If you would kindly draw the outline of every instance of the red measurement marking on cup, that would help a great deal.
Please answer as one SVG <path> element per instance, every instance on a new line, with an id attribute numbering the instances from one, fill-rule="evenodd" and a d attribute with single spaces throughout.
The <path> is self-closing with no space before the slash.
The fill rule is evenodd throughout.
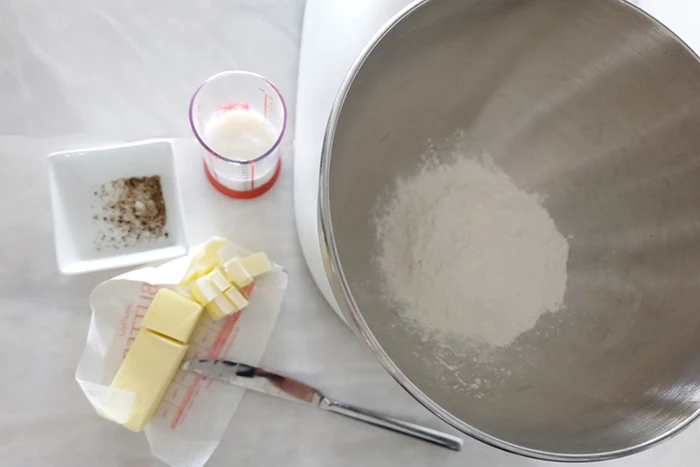
<path id="1" fill-rule="evenodd" d="M 264 116 L 267 117 L 268 98 L 268 96 L 265 92 L 264 97 L 264 108 L 263 106 L 264 112 Z"/>
<path id="2" fill-rule="evenodd" d="M 209 181 L 215 189 L 226 196 L 237 199 L 251 199 L 262 195 L 271 189 L 279 177 L 281 169 L 281 164 L 282 160 L 279 159 L 275 171 L 271 179 L 257 188 L 243 191 L 239 191 L 233 190 L 225 186 L 218 181 L 214 171 L 210 169 L 205 160 L 204 167 L 205 173 Z"/>
<path id="3" fill-rule="evenodd" d="M 206 358 L 210 359 L 223 358 L 230 347 L 237 334 L 236 325 L 241 313 L 236 313 L 235 315 L 222 321 L 221 326 L 212 343 L 206 350 Z M 197 375 L 189 384 L 185 386 L 185 392 L 180 402 L 177 407 L 177 411 L 169 425 L 171 429 L 175 429 L 183 423 L 187 412 L 200 390 L 200 383 L 206 382 L 206 378 Z"/>
<path id="4" fill-rule="evenodd" d="M 248 101 L 243 103 L 229 103 L 222 107 L 221 108 L 220 110 L 224 111 L 237 110 L 249 110 L 249 105 Z"/>

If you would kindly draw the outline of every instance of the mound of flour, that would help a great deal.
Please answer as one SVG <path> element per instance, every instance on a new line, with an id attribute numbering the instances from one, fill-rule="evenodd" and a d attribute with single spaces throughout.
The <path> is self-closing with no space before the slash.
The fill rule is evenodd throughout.
<path id="1" fill-rule="evenodd" d="M 435 337 L 445 336 L 463 338 L 470 343 L 500 347 L 511 343 L 522 333 L 532 328 L 543 313 L 557 311 L 561 306 L 567 283 L 568 243 L 536 196 L 518 188 L 508 176 L 492 164 L 483 164 L 470 158 L 458 158 L 450 163 L 427 162 L 415 176 L 397 181 L 387 203 L 378 208 L 375 220 L 379 246 L 378 261 L 385 297 L 397 304 L 403 316 L 424 332 Z"/>

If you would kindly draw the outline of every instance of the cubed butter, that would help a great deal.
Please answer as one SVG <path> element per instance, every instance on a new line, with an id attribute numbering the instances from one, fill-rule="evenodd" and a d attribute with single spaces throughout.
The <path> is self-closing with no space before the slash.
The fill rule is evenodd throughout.
<path id="1" fill-rule="evenodd" d="M 135 399 L 128 417 L 124 425 L 127 429 L 140 432 L 153 416 L 174 376 L 178 370 L 187 350 L 188 346 L 147 330 L 141 330 L 134 341 L 127 355 L 112 382 L 111 387 L 135 393 Z"/>
<path id="2" fill-rule="evenodd" d="M 205 255 L 197 262 L 195 266 L 200 276 L 200 277 L 209 273 L 215 269 L 221 263 L 221 259 L 218 253 L 218 250 L 214 251 L 211 251 Z"/>
<path id="3" fill-rule="evenodd" d="M 203 276 L 209 278 L 214 285 L 219 291 L 223 293 L 231 287 L 231 283 L 227 279 L 221 271 L 220 268 L 216 268 L 205 276 Z"/>
<path id="4" fill-rule="evenodd" d="M 212 281 L 210 278 L 205 276 L 198 279 L 192 285 L 189 292 L 200 305 L 205 306 L 221 294 L 221 292 Z"/>
<path id="5" fill-rule="evenodd" d="M 224 293 L 224 294 L 229 301 L 239 310 L 245 308 L 249 303 L 248 301 L 239 290 L 233 287 Z"/>
<path id="6" fill-rule="evenodd" d="M 196 325 L 202 310 L 202 306 L 196 302 L 185 297 L 180 294 L 169 289 L 162 288 L 157 292 L 141 323 L 141 327 L 151 330 L 183 343 L 187 343 Z"/>
<path id="7" fill-rule="evenodd" d="M 191 283 L 198 278 L 212 271 L 220 262 L 219 250 L 229 242 L 221 237 L 216 236 L 209 239 L 194 256 L 183 278 L 179 284 L 180 287 L 184 289 Z"/>
<path id="8" fill-rule="evenodd" d="M 241 309 L 237 307 L 224 295 L 219 295 L 212 301 L 205 306 L 206 311 L 208 312 L 213 320 L 219 320 L 225 318 L 234 314 Z"/>
<path id="9" fill-rule="evenodd" d="M 223 268 L 229 281 L 235 286 L 240 289 L 242 289 L 251 284 L 254 280 L 252 276 L 241 263 L 238 257 L 237 257 L 230 260 L 223 265 Z"/>
<path id="10" fill-rule="evenodd" d="M 240 261 L 243 266 L 252 277 L 255 278 L 271 271 L 271 263 L 267 255 L 263 252 L 259 252 L 241 259 Z"/>

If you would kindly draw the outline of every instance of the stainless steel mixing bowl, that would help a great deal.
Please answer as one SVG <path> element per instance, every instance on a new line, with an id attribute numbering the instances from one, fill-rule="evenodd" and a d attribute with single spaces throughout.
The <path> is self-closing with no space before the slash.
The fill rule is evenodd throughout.
<path id="1" fill-rule="evenodd" d="M 335 295 L 349 322 L 371 347 L 387 370 L 421 403 L 461 431 L 490 444 L 522 455 L 551 460 L 580 461 L 603 460 L 636 452 L 679 431 L 698 415 L 700 396 L 700 64 L 692 52 L 667 29 L 632 5 L 616 0 L 435 0 L 418 2 L 391 21 L 371 43 L 349 72 L 330 118 L 322 161 L 320 204 L 321 234 L 328 275 Z M 514 345 L 488 354 L 443 351 L 403 323 L 394 307 L 382 300 L 374 257 L 377 251 L 371 208 L 398 176 L 413 172 L 430 141 L 441 142 L 463 129 L 469 152 L 487 152 L 524 189 L 541 195 L 559 230 L 569 238 L 568 286 L 563 311 L 546 315 Z"/>

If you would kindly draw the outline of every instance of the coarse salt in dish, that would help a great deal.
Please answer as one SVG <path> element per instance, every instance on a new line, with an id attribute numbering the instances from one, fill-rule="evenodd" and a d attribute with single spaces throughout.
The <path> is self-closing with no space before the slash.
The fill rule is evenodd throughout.
<path id="1" fill-rule="evenodd" d="M 189 250 L 185 233 L 183 209 L 177 181 L 175 160 L 170 139 L 151 139 L 145 141 L 94 148 L 58 152 L 48 155 L 50 190 L 51 194 L 57 262 L 61 273 L 69 275 L 116 268 L 157 261 L 185 255 Z"/>

